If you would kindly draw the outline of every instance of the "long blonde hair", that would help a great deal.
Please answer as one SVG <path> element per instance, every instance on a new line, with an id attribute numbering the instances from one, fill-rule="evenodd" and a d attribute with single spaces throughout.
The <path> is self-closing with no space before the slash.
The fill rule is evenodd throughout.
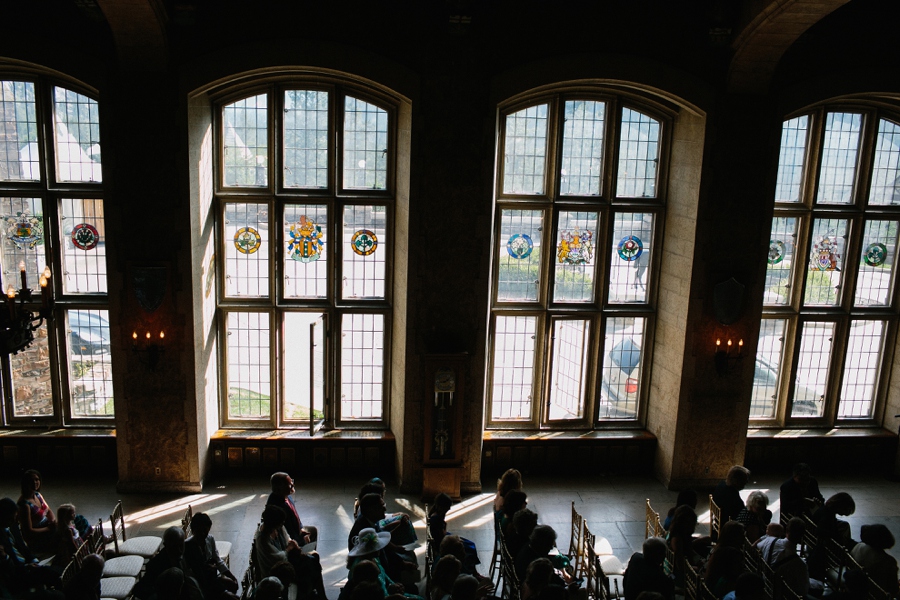
<path id="1" fill-rule="evenodd" d="M 497 494 L 502 497 L 506 495 L 506 493 L 512 490 L 520 490 L 523 486 L 521 473 L 516 469 L 510 467 L 502 476 L 498 481 L 497 486 Z"/>
<path id="2" fill-rule="evenodd" d="M 75 505 L 66 503 L 59 506 L 56 513 L 57 519 L 57 531 L 63 531 L 69 527 L 74 521 L 76 515 L 75 510 Z"/>

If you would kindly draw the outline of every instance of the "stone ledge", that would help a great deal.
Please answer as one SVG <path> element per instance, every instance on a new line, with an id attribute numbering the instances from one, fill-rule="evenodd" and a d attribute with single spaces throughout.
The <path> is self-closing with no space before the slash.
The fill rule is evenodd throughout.
<path id="1" fill-rule="evenodd" d="M 116 428 L 59 428 L 45 429 L 11 428 L 0 429 L 0 437 L 15 438 L 44 438 L 48 437 L 57 438 L 116 438 Z"/>
<path id="2" fill-rule="evenodd" d="M 594 430 L 590 431 L 570 430 L 543 431 L 523 430 L 486 430 L 483 435 L 483 441 L 504 441 L 509 440 L 538 441 L 591 440 L 626 441 L 628 440 L 641 441 L 657 440 L 655 436 L 647 430 L 639 429 L 632 430 Z"/>
<path id="3" fill-rule="evenodd" d="M 338 442 L 352 440 L 375 441 L 395 441 L 395 436 L 390 430 L 332 430 L 324 432 L 318 432 L 310 437 L 308 429 L 281 429 L 265 430 L 243 429 L 220 429 L 211 436 L 210 441 L 217 441 L 221 440 L 228 441 L 289 440 L 293 442 L 300 441 L 333 441 Z"/>
<path id="4" fill-rule="evenodd" d="M 897 433 L 880 427 L 873 427 L 867 428 L 858 427 L 854 428 L 787 429 L 771 428 L 748 429 L 747 442 L 756 439 L 770 440 L 781 439 L 830 438 L 898 438 Z"/>

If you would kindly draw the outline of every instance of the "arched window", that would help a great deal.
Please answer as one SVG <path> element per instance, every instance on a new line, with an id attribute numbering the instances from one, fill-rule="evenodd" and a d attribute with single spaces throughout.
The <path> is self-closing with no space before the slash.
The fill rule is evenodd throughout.
<path id="1" fill-rule="evenodd" d="M 822 106 L 784 121 L 768 261 L 764 304 L 750 411 L 751 425 L 813 426 L 874 423 L 886 391 L 887 351 L 895 339 L 898 313 L 895 264 L 900 216 L 900 117 L 873 106 Z"/>
<path id="2" fill-rule="evenodd" d="M 219 298 L 221 408 L 222 424 L 260 427 L 385 426 L 387 410 L 396 196 L 397 102 L 376 90 L 325 75 L 314 78 L 272 82 L 215 99 L 219 156 L 216 180 L 218 214 Z"/>
<path id="3" fill-rule="evenodd" d="M 36 330 L 33 344 L 12 355 L 3 354 L 3 376 L 4 416 L 8 424 L 110 424 L 114 415 L 107 295 L 104 215 L 100 144 L 99 107 L 94 92 L 52 77 L 35 74 L 35 70 L 0 69 L 0 261 L 3 290 L 21 288 L 24 280 L 34 294 L 33 309 L 41 306 L 39 279 L 46 266 L 51 269 L 56 301 L 53 318 Z"/>
<path id="4" fill-rule="evenodd" d="M 658 260 L 666 195 L 666 159 L 668 152 L 669 116 L 664 109 L 632 97 L 582 89 L 510 102 L 500 107 L 500 136 L 495 203 L 487 427 L 591 427 L 605 423 L 639 422 L 655 311 L 654 275 Z"/>

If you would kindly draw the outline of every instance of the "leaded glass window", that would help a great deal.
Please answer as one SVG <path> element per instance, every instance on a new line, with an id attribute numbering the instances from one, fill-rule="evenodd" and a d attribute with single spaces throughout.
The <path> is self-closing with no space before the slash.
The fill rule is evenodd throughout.
<path id="1" fill-rule="evenodd" d="M 865 106 L 835 109 L 825 106 L 784 121 L 767 264 L 765 294 L 750 410 L 751 426 L 769 425 L 802 426 L 859 423 L 873 423 L 886 390 L 886 347 L 893 343 L 897 317 L 895 261 L 900 217 L 896 197 L 900 135 L 897 117 Z"/>
<path id="2" fill-rule="evenodd" d="M 648 343 L 655 310 L 654 270 L 659 234 L 657 225 L 664 214 L 665 139 L 669 116 L 598 89 L 596 96 L 564 93 L 502 108 L 493 253 L 493 287 L 490 329 L 488 427 L 552 428 L 563 427 L 589 428 L 605 424 L 639 423 Z"/>
<path id="3" fill-rule="evenodd" d="M 221 411 L 223 426 L 292 427 L 383 426 L 389 386 L 385 386 L 390 326 L 394 197 L 395 107 L 362 89 L 321 78 L 291 81 L 242 97 L 237 92 L 219 105 L 217 127 L 221 161 L 218 169 L 219 253 L 221 257 L 218 309 L 223 316 L 220 334 L 226 337 L 224 358 L 220 363 L 221 378 L 227 385 Z"/>

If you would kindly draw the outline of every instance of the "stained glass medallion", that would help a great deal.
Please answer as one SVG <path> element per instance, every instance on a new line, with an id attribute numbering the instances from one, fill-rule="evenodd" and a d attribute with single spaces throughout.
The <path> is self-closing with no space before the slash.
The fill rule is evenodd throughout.
<path id="1" fill-rule="evenodd" d="M 837 266 L 840 256 L 838 253 L 838 240 L 833 232 L 828 233 L 818 237 L 813 247 L 811 261 L 811 270 L 832 271 L 838 270 Z"/>
<path id="2" fill-rule="evenodd" d="M 515 259 L 525 259 L 532 253 L 534 246 L 532 239 L 526 234 L 514 234 L 508 239 L 506 247 L 508 254 Z"/>
<path id="3" fill-rule="evenodd" d="M 590 263 L 593 256 L 593 247 L 592 240 L 594 232 L 588 229 L 574 228 L 575 229 L 565 230 L 560 232 L 560 240 L 557 255 L 560 263 L 576 265 Z"/>
<path id="4" fill-rule="evenodd" d="M 287 249 L 290 257 L 294 260 L 302 262 L 310 262 L 318 260 L 321 255 L 324 244 L 322 229 L 316 222 L 306 216 L 301 216 L 299 222 L 290 225 L 288 234 L 290 239 Z"/>
<path id="5" fill-rule="evenodd" d="M 235 247 L 241 254 L 253 254 L 260 248 L 262 240 L 261 236 L 257 230 L 251 227 L 242 227 L 235 233 L 234 242 Z"/>
<path id="6" fill-rule="evenodd" d="M 885 244 L 876 242 L 869 244 L 865 250 L 863 258 L 864 262 L 868 265 L 877 267 L 883 265 L 886 259 L 887 251 Z"/>
<path id="7" fill-rule="evenodd" d="M 629 262 L 637 260 L 641 255 L 643 251 L 643 244 L 640 238 L 636 236 L 630 235 L 622 238 L 617 246 L 617 253 L 622 260 Z"/>
<path id="8" fill-rule="evenodd" d="M 96 247 L 99 241 L 99 232 L 93 225 L 86 223 L 80 223 L 74 227 L 71 233 L 71 239 L 74 246 L 81 250 L 87 251 Z"/>
<path id="9" fill-rule="evenodd" d="M 786 250 L 784 242 L 777 240 L 770 240 L 770 245 L 767 262 L 772 265 L 780 263 L 784 258 Z"/>
<path id="10" fill-rule="evenodd" d="M 354 253 L 361 256 L 368 256 L 376 251 L 378 244 L 378 240 L 375 233 L 366 229 L 362 229 L 355 232 L 351 239 L 351 247 Z"/>
<path id="11" fill-rule="evenodd" d="M 7 238 L 15 245 L 17 249 L 33 248 L 38 245 L 43 243 L 43 222 L 41 217 L 32 215 L 26 212 L 19 212 L 14 216 L 10 216 L 6 218 L 6 224 Z"/>

